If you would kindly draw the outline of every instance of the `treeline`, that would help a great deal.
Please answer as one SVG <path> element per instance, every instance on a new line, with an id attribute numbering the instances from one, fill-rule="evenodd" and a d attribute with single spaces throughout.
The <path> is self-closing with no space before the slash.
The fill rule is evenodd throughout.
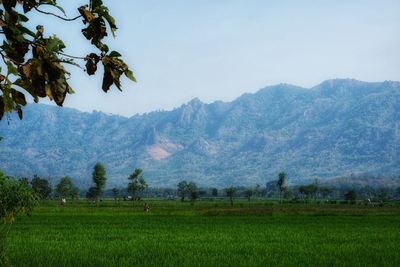
<path id="1" fill-rule="evenodd" d="M 228 198 L 227 192 L 237 198 L 245 198 L 251 201 L 253 198 L 281 199 L 284 201 L 301 201 L 324 200 L 343 200 L 350 199 L 354 198 L 358 200 L 370 199 L 372 201 L 384 201 L 400 199 L 400 188 L 379 187 L 367 186 L 355 186 L 357 187 L 343 185 L 337 186 L 326 186 L 315 183 L 300 185 L 288 186 L 281 194 L 274 181 L 273 187 L 269 182 L 267 187 L 258 185 L 251 187 L 240 186 L 223 188 L 217 188 L 199 187 L 196 194 L 201 198 Z M 177 188 L 149 188 L 143 192 L 143 196 L 147 197 L 171 199 L 182 199 L 182 195 L 180 195 Z M 185 196 L 184 201 L 190 201 L 191 190 L 189 190 Z M 105 195 L 111 195 L 109 192 Z"/>
<path id="2" fill-rule="evenodd" d="M 195 182 L 186 180 L 179 182 L 176 188 L 150 188 L 145 193 L 147 197 L 156 197 L 169 198 L 173 199 L 177 197 L 182 201 L 189 200 L 192 204 L 199 198 L 229 198 L 232 205 L 235 198 L 245 198 L 249 201 L 254 198 L 258 198 L 279 199 L 280 201 L 293 202 L 328 201 L 335 203 L 338 201 L 344 201 L 347 203 L 356 203 L 357 200 L 361 200 L 365 203 L 382 203 L 387 201 L 400 199 L 400 187 L 391 187 L 338 183 L 335 185 L 321 184 L 316 180 L 310 183 L 297 185 L 287 185 L 286 176 L 286 172 L 280 172 L 276 180 L 267 182 L 264 187 L 258 184 L 252 187 L 238 186 L 232 186 L 224 188 L 199 188 Z"/>
<path id="3" fill-rule="evenodd" d="M 224 188 L 200 187 L 193 181 L 182 180 L 175 188 L 149 188 L 142 174 L 142 170 L 137 167 L 127 179 L 127 183 L 125 187 L 115 188 L 105 190 L 107 180 L 105 167 L 101 163 L 97 163 L 94 167 L 92 175 L 93 186 L 86 190 L 80 190 L 68 176 L 61 178 L 57 184 L 53 186 L 48 179 L 40 177 L 36 175 L 30 180 L 26 177 L 19 180 L 29 186 L 43 199 L 55 198 L 70 199 L 75 199 L 82 197 L 92 200 L 98 204 L 101 196 L 108 197 L 113 197 L 115 201 L 124 200 L 137 200 L 143 197 L 174 199 L 179 199 L 182 201 L 188 201 L 193 204 L 198 198 L 228 198 L 232 205 L 235 198 L 246 198 L 249 202 L 254 198 L 258 198 L 279 199 L 280 201 L 305 202 L 320 200 L 332 201 L 341 200 L 352 202 L 359 200 L 370 202 L 384 202 L 396 199 L 400 199 L 400 187 L 392 187 L 374 186 L 359 184 L 348 184 L 344 183 L 330 184 L 321 184 L 316 180 L 310 183 L 297 185 L 287 185 L 286 172 L 279 172 L 276 180 L 267 182 L 264 186 L 257 184 L 251 187 L 241 186 L 232 186 Z"/>
<path id="4" fill-rule="evenodd" d="M 62 200 L 62 203 L 66 203 L 66 199 L 76 199 L 80 197 L 84 197 L 95 202 L 98 205 L 102 196 L 111 196 L 118 200 L 122 197 L 125 199 L 134 200 L 138 199 L 141 192 L 148 188 L 141 168 L 136 168 L 133 172 L 127 179 L 127 187 L 122 189 L 114 188 L 105 192 L 105 189 L 107 178 L 106 170 L 103 164 L 98 162 L 93 168 L 92 177 L 93 186 L 91 186 L 88 190 L 82 191 L 74 184 L 72 179 L 68 176 L 62 177 L 54 187 L 50 182 L 49 179 L 43 178 L 36 175 L 31 179 L 27 178 L 20 178 L 19 182 L 29 187 L 42 199 L 47 199 L 58 198 Z"/>

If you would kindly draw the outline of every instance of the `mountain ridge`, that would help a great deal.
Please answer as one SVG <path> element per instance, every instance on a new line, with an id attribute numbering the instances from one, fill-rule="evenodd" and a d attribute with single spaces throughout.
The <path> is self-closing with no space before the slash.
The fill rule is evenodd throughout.
<path id="1" fill-rule="evenodd" d="M 4 120 L 0 122 L 0 132 L 5 138 L 0 147 L 0 168 L 19 176 L 31 176 L 36 173 L 43 176 L 52 175 L 55 180 L 64 175 L 70 175 L 83 187 L 89 186 L 91 169 L 96 161 L 103 161 L 109 171 L 110 178 L 109 185 L 120 185 L 126 182 L 126 178 L 135 167 L 142 167 L 151 185 L 174 186 L 181 179 L 196 180 L 199 184 L 208 186 L 247 185 L 264 182 L 274 179 L 278 171 L 285 170 L 293 181 L 314 178 L 322 179 L 363 172 L 394 174 L 399 172 L 400 154 L 400 82 L 389 81 L 369 83 L 350 79 L 337 79 L 325 81 L 311 88 L 307 88 L 286 84 L 265 87 L 254 93 L 247 93 L 230 102 L 217 101 L 207 104 L 196 98 L 169 111 L 156 111 L 127 117 L 96 112 L 81 112 L 76 109 L 51 107 L 42 105 L 30 105 L 25 108 L 25 119 L 20 123 L 14 116 L 9 127 Z"/>

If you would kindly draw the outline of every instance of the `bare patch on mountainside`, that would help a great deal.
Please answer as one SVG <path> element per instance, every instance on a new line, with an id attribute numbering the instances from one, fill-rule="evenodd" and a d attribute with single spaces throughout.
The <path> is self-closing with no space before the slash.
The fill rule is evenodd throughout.
<path id="1" fill-rule="evenodd" d="M 148 146 L 146 150 L 149 155 L 150 155 L 152 159 L 158 161 L 169 157 L 182 148 L 182 146 L 178 144 L 175 144 L 171 142 L 166 142 L 165 139 L 163 143 L 158 143 Z"/>
<path id="2" fill-rule="evenodd" d="M 170 156 L 172 154 L 162 148 L 160 145 L 153 145 L 147 148 L 147 150 L 148 154 L 155 160 L 161 160 Z"/>

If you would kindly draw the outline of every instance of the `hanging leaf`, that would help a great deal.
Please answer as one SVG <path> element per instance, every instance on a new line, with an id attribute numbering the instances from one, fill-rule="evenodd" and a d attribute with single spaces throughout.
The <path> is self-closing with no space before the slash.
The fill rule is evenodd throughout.
<path id="1" fill-rule="evenodd" d="M 97 65 L 100 60 L 100 57 L 96 54 L 92 53 L 88 55 L 87 55 L 85 59 L 86 61 L 86 70 L 89 75 L 94 75 L 97 70 Z"/>
<path id="2" fill-rule="evenodd" d="M 126 74 L 124 75 L 132 81 L 135 82 L 137 82 L 137 81 L 134 75 L 133 76 L 133 72 L 128 69 L 129 70 L 125 70 L 124 74 Z"/>
<path id="3" fill-rule="evenodd" d="M 12 97 L 17 104 L 24 106 L 27 104 L 25 97 L 26 96 L 22 93 L 14 89 L 11 89 Z"/>

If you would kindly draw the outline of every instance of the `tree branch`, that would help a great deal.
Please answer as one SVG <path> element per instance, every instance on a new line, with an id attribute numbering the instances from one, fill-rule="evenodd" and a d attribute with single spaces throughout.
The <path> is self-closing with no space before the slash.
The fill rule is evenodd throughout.
<path id="1" fill-rule="evenodd" d="M 4 55 L 4 50 L 0 50 L 0 54 L 2 58 L 4 63 L 8 62 L 6 60 L 6 59 L 14 63 L 15 65 L 19 66 L 22 64 L 14 60 L 5 54 Z"/>
<path id="2" fill-rule="evenodd" d="M 54 16 L 65 21 L 72 21 L 76 20 L 82 16 L 80 15 L 79 15 L 73 18 L 65 18 L 56 14 L 49 12 L 43 11 L 39 9 L 36 7 L 33 8 L 38 12 L 43 14 L 50 15 Z"/>
<path id="3" fill-rule="evenodd" d="M 76 59 L 84 60 L 87 58 L 83 57 L 79 57 L 66 54 L 61 52 L 57 52 L 57 54 L 71 58 Z"/>

